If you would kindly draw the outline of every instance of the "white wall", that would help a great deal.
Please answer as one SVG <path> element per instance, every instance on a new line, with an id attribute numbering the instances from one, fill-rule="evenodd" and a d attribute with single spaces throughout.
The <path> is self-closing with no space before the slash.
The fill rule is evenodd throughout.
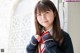
<path id="1" fill-rule="evenodd" d="M 68 4 L 68 31 L 72 39 L 73 44 L 74 48 L 74 53 L 80 53 L 80 2 L 71 2 L 69 3 Z"/>
<path id="2" fill-rule="evenodd" d="M 32 35 L 32 31 L 31 33 L 32 30 L 34 32 L 32 28 L 33 28 L 32 24 L 33 20 L 33 16 L 32 11 L 33 11 L 33 7 L 34 3 L 33 5 L 34 1 L 32 0 L 19 0 L 19 3 L 18 1 L 16 5 L 13 6 L 15 7 L 13 11 L 14 11 L 14 13 L 12 17 L 11 16 L 10 30 L 9 38 L 9 42 L 8 46 L 9 44 L 8 49 L 8 53 L 26 53 L 26 47 L 28 43 L 29 42 Z M 33 3 L 32 4 L 32 2 L 33 2 Z"/>
<path id="3" fill-rule="evenodd" d="M 13 5 L 15 4 L 15 0 L 10 0 L 12 1 L 8 0 L 0 0 L 0 53 L 1 53 L 1 49 L 4 49 L 4 53 L 7 53 L 8 49 L 8 40 L 10 27 L 10 19 L 13 13 L 12 9 L 13 11 Z"/>

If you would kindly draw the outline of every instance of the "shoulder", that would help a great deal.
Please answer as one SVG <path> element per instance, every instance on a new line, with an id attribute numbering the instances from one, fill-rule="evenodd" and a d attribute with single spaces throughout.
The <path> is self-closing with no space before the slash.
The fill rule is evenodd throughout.
<path id="1" fill-rule="evenodd" d="M 63 30 L 61 30 L 61 35 L 65 38 L 70 38 L 70 37 L 69 33 L 68 33 Z"/>
<path id="2" fill-rule="evenodd" d="M 71 38 L 69 34 L 63 30 L 62 29 L 61 33 L 64 38 L 63 43 L 63 44 L 67 46 L 72 44 L 72 42 Z"/>
<path id="3" fill-rule="evenodd" d="M 70 36 L 69 33 L 68 33 L 63 30 L 62 29 L 61 33 L 64 39 L 63 38 L 63 43 L 66 44 L 70 44 L 72 41 Z"/>
<path id="4" fill-rule="evenodd" d="M 73 48 L 73 46 L 71 38 L 69 34 L 63 30 L 62 29 L 61 33 L 63 36 L 64 37 L 63 42 L 61 47 L 64 48 L 62 49 L 66 51 L 64 52 L 67 52 L 68 53 L 68 52 L 73 53 L 74 53 Z"/>

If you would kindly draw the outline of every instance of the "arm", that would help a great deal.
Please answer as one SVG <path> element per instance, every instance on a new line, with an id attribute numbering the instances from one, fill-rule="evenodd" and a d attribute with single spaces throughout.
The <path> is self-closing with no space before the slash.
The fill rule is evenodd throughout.
<path id="1" fill-rule="evenodd" d="M 57 42 L 53 39 L 51 35 L 48 33 L 49 34 L 45 34 L 42 38 L 44 41 L 46 48 L 46 52 L 49 53 L 63 53 L 60 49 L 59 47 L 58 49 L 58 45 Z"/>
<path id="2" fill-rule="evenodd" d="M 62 46 L 60 47 L 59 48 L 57 42 L 52 39 L 52 35 L 51 37 L 50 34 L 46 34 L 45 37 L 44 35 L 42 39 L 44 40 L 46 48 L 46 51 L 49 53 L 74 53 L 72 44 L 71 39 L 69 35 L 70 34 L 68 34 L 64 32 L 62 35 L 64 36 L 64 40 Z"/>
<path id="3" fill-rule="evenodd" d="M 27 53 L 35 53 L 36 51 L 36 49 L 38 42 L 37 40 L 33 35 L 31 41 L 29 44 L 26 49 L 27 51 Z"/>

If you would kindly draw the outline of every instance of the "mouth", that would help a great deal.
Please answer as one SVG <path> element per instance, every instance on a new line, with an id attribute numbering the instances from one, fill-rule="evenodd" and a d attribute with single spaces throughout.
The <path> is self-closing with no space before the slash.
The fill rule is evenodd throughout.
<path id="1" fill-rule="evenodd" d="M 45 21 L 42 23 L 47 23 L 49 21 Z"/>

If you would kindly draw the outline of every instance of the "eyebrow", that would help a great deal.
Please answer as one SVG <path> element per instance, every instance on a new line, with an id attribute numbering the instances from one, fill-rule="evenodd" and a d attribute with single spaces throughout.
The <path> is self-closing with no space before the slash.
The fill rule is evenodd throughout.
<path id="1" fill-rule="evenodd" d="M 47 11 L 50 12 L 52 10 L 49 10 L 43 12 L 47 12 Z M 37 12 L 37 14 L 41 13 L 44 11 L 40 12 Z"/>

